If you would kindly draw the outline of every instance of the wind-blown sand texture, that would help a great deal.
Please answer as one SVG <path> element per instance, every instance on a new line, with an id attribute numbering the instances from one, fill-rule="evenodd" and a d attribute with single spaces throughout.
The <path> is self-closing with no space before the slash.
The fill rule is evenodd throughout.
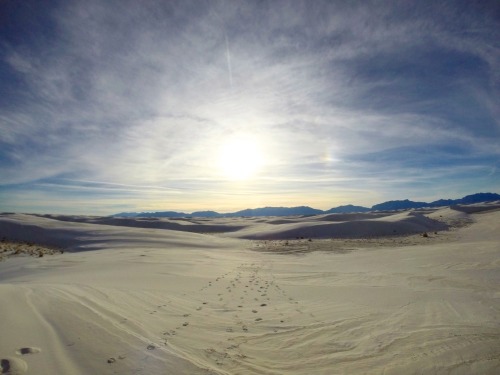
<path id="1" fill-rule="evenodd" d="M 178 219 L 138 219 L 0 214 L 1 261 L 0 266 L 0 369 L 2 374 L 423 374 L 500 374 L 500 203 L 416 211 L 278 218 Z M 28 256 L 33 246 L 43 252 Z"/>

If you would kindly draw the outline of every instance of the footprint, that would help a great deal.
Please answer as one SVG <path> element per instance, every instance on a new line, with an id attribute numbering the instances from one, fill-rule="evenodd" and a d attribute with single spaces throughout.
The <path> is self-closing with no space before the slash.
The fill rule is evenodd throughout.
<path id="1" fill-rule="evenodd" d="M 184 327 L 188 326 L 189 324 L 190 323 L 186 322 L 182 324 Z"/>
<path id="2" fill-rule="evenodd" d="M 259 306 L 263 307 L 268 305 L 264 303 Z"/>
<path id="3" fill-rule="evenodd" d="M 255 321 L 262 321 L 262 318 L 256 318 Z"/>
<path id="4" fill-rule="evenodd" d="M 40 348 L 32 347 L 23 347 L 16 351 L 16 354 L 23 355 L 40 353 L 41 351 L 41 349 Z"/>
<path id="5" fill-rule="evenodd" d="M 27 364 L 24 360 L 17 358 L 3 358 L 1 359 L 0 360 L 0 365 L 1 373 L 4 374 L 13 374 L 20 375 L 25 374 L 28 369 L 28 365 Z"/>
<path id="6" fill-rule="evenodd" d="M 255 310 L 252 310 L 252 313 L 257 313 L 259 311 Z"/>

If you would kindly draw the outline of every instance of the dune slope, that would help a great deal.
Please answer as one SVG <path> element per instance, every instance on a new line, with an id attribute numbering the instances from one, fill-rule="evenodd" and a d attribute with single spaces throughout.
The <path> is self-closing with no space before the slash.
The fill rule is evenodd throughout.
<path id="1" fill-rule="evenodd" d="M 423 241 L 411 246 L 364 248 L 362 242 L 350 252 L 340 254 L 327 249 L 298 255 L 252 251 L 255 242 L 232 238 L 238 231 L 215 236 L 175 230 L 139 228 L 64 221 L 25 215 L 3 215 L 0 219 L 0 235 L 65 248 L 65 253 L 36 258 L 27 256 L 11 257 L 0 263 L 0 356 L 3 374 L 166 374 L 381 374 L 472 374 L 497 374 L 500 370 L 500 240 L 499 236 L 500 210 L 483 210 L 472 214 L 445 209 L 420 216 L 401 214 L 366 219 L 375 227 L 392 222 L 398 225 L 448 225 L 457 220 L 474 221 L 471 225 L 454 229 L 454 241 Z M 289 218 L 293 223 L 271 224 L 244 219 L 232 224 L 244 227 L 243 237 L 264 227 L 275 233 L 312 228 L 311 218 Z M 351 225 L 328 218 L 355 233 L 361 219 L 350 220 Z"/>

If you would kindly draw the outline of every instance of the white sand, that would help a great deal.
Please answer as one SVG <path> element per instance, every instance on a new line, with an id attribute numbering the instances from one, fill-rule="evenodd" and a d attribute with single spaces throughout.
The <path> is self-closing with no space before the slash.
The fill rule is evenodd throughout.
<path id="1" fill-rule="evenodd" d="M 39 257 L 9 253 L 0 264 L 0 371 L 6 374 L 410 374 L 500 374 L 500 211 L 497 204 L 462 208 L 396 213 L 278 218 L 156 220 L 67 217 L 50 218 L 16 214 L 0 215 L 0 237 L 63 249 L 65 253 Z M 380 238 L 376 235 L 414 235 Z M 421 237 L 424 230 L 430 237 Z"/>

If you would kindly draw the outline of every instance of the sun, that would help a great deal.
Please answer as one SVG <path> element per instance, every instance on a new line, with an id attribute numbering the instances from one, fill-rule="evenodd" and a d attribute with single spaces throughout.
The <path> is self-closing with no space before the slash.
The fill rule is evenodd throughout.
<path id="1" fill-rule="evenodd" d="M 219 156 L 219 166 L 220 170 L 225 177 L 232 180 L 246 180 L 254 176 L 262 166 L 263 162 L 263 156 L 262 151 L 256 139 L 250 136 L 240 136 L 228 139 L 221 145 Z"/>

